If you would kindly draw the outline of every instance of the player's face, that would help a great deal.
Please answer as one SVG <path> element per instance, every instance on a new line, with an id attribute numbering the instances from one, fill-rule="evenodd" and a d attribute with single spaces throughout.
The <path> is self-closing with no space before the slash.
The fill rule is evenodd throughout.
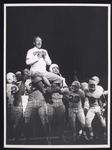
<path id="1" fill-rule="evenodd" d="M 35 38 L 35 42 L 34 43 L 37 48 L 40 49 L 42 45 L 42 39 L 40 37 L 36 37 L 38 38 Z"/>
<path id="2" fill-rule="evenodd" d="M 73 85 L 72 84 L 71 89 L 73 92 L 77 92 L 79 89 L 77 86 Z"/>
<path id="3" fill-rule="evenodd" d="M 95 84 L 89 84 L 89 89 L 91 92 L 95 91 L 96 87 Z"/>
<path id="4" fill-rule="evenodd" d="M 25 76 L 29 78 L 31 75 L 31 74 L 30 70 L 26 69 L 24 69 L 23 72 L 23 76 Z"/>
<path id="5" fill-rule="evenodd" d="M 59 68 L 57 67 L 53 67 L 52 70 L 54 74 L 59 74 L 60 72 L 59 73 Z"/>
<path id="6" fill-rule="evenodd" d="M 11 78 L 12 82 L 13 83 L 17 82 L 17 79 L 15 74 L 11 76 L 13 77 Z"/>
<path id="7" fill-rule="evenodd" d="M 22 79 L 22 77 L 21 72 L 20 74 L 16 74 L 17 81 L 21 81 Z"/>
<path id="8" fill-rule="evenodd" d="M 17 82 L 16 75 L 13 73 L 8 73 L 7 77 L 7 81 L 8 83 L 12 83 L 12 84 L 16 82 Z"/>

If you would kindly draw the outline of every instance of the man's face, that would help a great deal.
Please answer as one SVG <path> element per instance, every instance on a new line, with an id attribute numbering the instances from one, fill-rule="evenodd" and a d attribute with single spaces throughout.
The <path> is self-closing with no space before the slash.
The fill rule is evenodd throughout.
<path id="1" fill-rule="evenodd" d="M 72 92 L 77 92 L 79 89 L 77 86 L 73 85 L 71 87 Z"/>
<path id="2" fill-rule="evenodd" d="M 24 69 L 23 72 L 23 76 L 26 76 L 24 77 L 28 78 L 32 75 L 31 74 L 30 70 L 26 69 Z"/>
<path id="3" fill-rule="evenodd" d="M 35 45 L 39 50 L 41 48 L 42 44 L 42 39 L 39 37 L 35 38 L 34 46 Z"/>
<path id="4" fill-rule="evenodd" d="M 52 68 L 53 73 L 55 74 L 59 74 L 60 72 L 59 73 L 59 68 L 55 66 L 55 67 Z"/>
<path id="5" fill-rule="evenodd" d="M 96 90 L 96 88 L 95 84 L 89 84 L 89 90 L 92 92 Z"/>

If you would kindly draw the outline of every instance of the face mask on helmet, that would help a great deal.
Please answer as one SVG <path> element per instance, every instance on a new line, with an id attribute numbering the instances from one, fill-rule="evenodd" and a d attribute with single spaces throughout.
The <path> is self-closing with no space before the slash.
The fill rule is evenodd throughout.
<path id="1" fill-rule="evenodd" d="M 13 83 L 17 81 L 16 76 L 15 74 L 10 72 L 10 73 L 7 74 L 7 82 L 9 83 Z"/>
<path id="2" fill-rule="evenodd" d="M 95 91 L 96 89 L 97 83 L 93 80 L 89 80 L 89 90 L 91 91 Z"/>
<path id="3" fill-rule="evenodd" d="M 74 81 L 71 86 L 71 90 L 74 92 L 77 92 L 78 91 L 80 87 L 80 83 L 78 81 Z"/>

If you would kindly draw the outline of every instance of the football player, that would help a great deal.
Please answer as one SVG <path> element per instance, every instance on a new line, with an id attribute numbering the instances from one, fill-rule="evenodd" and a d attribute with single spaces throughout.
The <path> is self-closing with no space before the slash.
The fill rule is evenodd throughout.
<path id="1" fill-rule="evenodd" d="M 39 115 L 43 126 L 43 128 L 45 132 L 45 137 L 47 141 L 47 144 L 51 144 L 51 142 L 49 136 L 49 126 L 48 121 L 47 117 L 48 118 L 46 110 L 46 104 L 45 99 L 41 92 L 39 91 L 37 87 L 37 83 L 39 84 L 43 84 L 42 82 L 42 78 L 38 76 L 37 78 L 36 76 L 36 87 L 34 82 L 32 82 L 31 77 L 31 71 L 27 69 L 24 69 L 23 72 L 23 77 L 25 86 L 27 91 L 29 95 L 28 101 L 25 111 L 24 115 L 25 117 L 25 132 L 26 140 L 26 144 L 29 144 L 30 132 L 29 133 L 31 125 L 31 124 L 33 120 L 34 119 L 35 119 L 37 111 Z"/>
<path id="2" fill-rule="evenodd" d="M 22 109 L 22 104 L 21 100 L 17 102 L 19 103 L 18 104 L 16 103 L 15 98 L 15 93 L 19 92 L 19 88 L 16 83 L 17 81 L 15 74 L 11 72 L 10 72 L 8 73 L 7 74 L 7 88 L 6 92 L 7 98 L 7 111 L 6 109 L 7 113 L 7 127 L 8 137 L 9 139 L 11 134 L 12 135 L 14 139 L 15 144 L 16 143 L 18 142 L 21 131 L 21 126 L 23 107 Z"/>
<path id="3" fill-rule="evenodd" d="M 89 102 L 90 107 L 87 113 L 86 118 L 86 127 L 88 128 L 89 134 L 89 140 L 93 140 L 94 135 L 93 133 L 92 122 L 95 116 L 96 115 L 97 115 L 100 121 L 104 131 L 103 130 L 104 139 L 106 136 L 106 126 L 105 119 L 104 121 L 102 114 L 101 116 L 101 111 L 102 105 L 101 101 L 103 93 L 103 91 L 102 90 L 98 90 L 97 85 L 98 81 L 97 83 L 94 79 L 90 79 L 88 85 L 89 91 L 86 92 L 86 98 Z"/>
<path id="4" fill-rule="evenodd" d="M 84 91 L 80 89 L 80 82 L 78 81 L 74 81 L 71 85 L 71 91 L 69 93 L 69 107 L 68 111 L 69 115 L 70 127 L 71 125 L 73 136 L 73 141 L 75 142 L 79 136 L 78 134 L 77 136 L 76 127 L 76 115 L 80 123 L 82 128 L 82 132 L 83 132 L 82 134 L 84 138 L 86 137 L 85 126 L 85 117 L 84 112 L 82 106 L 82 99 L 85 99 L 85 93 Z"/>
<path id="5" fill-rule="evenodd" d="M 65 78 L 62 77 L 63 81 L 61 85 L 61 89 L 60 87 L 55 85 L 56 84 L 51 84 L 51 89 L 52 93 L 51 96 L 52 104 L 48 104 L 50 103 L 46 104 L 48 105 L 48 112 L 49 120 L 51 125 L 51 129 L 52 129 L 52 125 L 54 118 L 56 119 L 57 117 L 57 129 L 59 138 L 59 142 L 62 144 L 67 143 L 67 142 L 64 137 L 64 121 L 65 111 L 65 107 L 63 103 L 63 99 L 62 101 L 64 95 L 66 94 L 66 97 L 69 92 L 68 86 L 67 85 L 65 81 Z M 60 67 L 56 64 L 52 64 L 49 69 L 49 71 L 53 73 L 61 76 L 59 68 Z M 57 89 L 59 90 L 57 93 Z"/>

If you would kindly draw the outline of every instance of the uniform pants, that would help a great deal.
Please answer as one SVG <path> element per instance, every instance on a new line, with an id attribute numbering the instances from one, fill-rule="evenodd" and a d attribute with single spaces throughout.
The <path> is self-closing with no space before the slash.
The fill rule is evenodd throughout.
<path id="1" fill-rule="evenodd" d="M 23 124 L 22 120 L 23 122 L 23 109 L 21 101 L 18 106 L 15 107 L 13 104 L 8 104 L 7 107 L 7 134 L 8 138 L 13 137 L 19 137 L 21 132 L 22 132 L 21 128 L 21 124 L 22 126 Z"/>
<path id="2" fill-rule="evenodd" d="M 33 119 L 37 119 L 35 118 L 36 116 L 37 111 L 38 113 L 40 118 L 43 126 L 44 127 L 45 135 L 46 137 L 48 134 L 48 124 L 46 110 L 46 105 L 43 95 L 38 91 L 34 92 L 29 95 L 29 97 L 27 105 L 25 112 L 25 130 L 26 138 L 29 138 L 30 125 L 31 125 Z"/>
<path id="3" fill-rule="evenodd" d="M 47 104 L 48 106 L 48 116 L 51 127 L 52 130 L 52 128 L 53 122 L 56 121 L 57 121 L 57 130 L 59 137 L 62 137 L 63 136 L 64 128 L 64 119 L 65 111 L 65 107 L 61 99 L 60 101 L 56 102 L 58 101 L 54 102 L 53 102 L 52 106 L 51 104 Z"/>
<path id="4" fill-rule="evenodd" d="M 69 118 L 70 126 L 71 126 L 73 131 L 73 135 L 76 136 L 76 115 L 78 119 L 81 124 L 81 127 L 84 128 L 85 126 L 85 116 L 82 108 L 69 108 L 68 110 Z"/>
<path id="5" fill-rule="evenodd" d="M 90 134 L 90 136 L 94 136 L 93 135 L 92 122 L 95 116 L 95 113 L 97 115 L 100 121 L 103 128 L 104 128 L 104 133 L 106 130 L 106 125 L 105 120 L 104 120 L 102 115 L 101 114 L 100 106 L 93 106 L 92 108 L 91 106 L 87 113 L 86 118 L 86 126 L 89 130 Z"/>

